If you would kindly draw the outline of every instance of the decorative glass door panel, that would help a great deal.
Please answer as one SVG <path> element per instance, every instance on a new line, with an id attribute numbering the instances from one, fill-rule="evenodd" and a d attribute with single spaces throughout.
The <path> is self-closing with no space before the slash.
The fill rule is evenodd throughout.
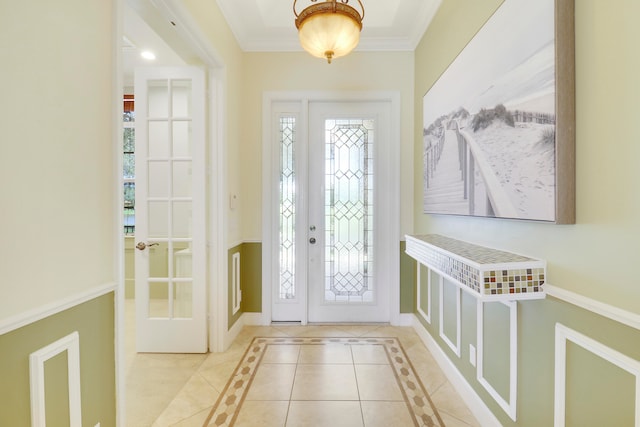
<path id="1" fill-rule="evenodd" d="M 370 303 L 374 301 L 373 254 L 373 170 L 374 166 L 373 151 L 375 130 L 373 119 L 326 119 L 325 124 L 325 192 L 324 196 L 325 228 L 325 237 L 324 241 L 325 261 L 324 276 L 325 284 L 324 303 L 366 302 Z"/>
<path id="2" fill-rule="evenodd" d="M 136 73 L 136 100 L 139 106 L 136 124 L 136 135 L 139 142 L 136 152 L 137 177 L 136 190 L 137 223 L 136 228 L 136 288 L 137 350 L 143 352 L 203 352 L 207 351 L 206 320 L 204 197 L 204 90 L 204 74 L 199 68 L 141 68 Z"/>
<path id="3" fill-rule="evenodd" d="M 280 280 L 278 296 L 279 300 L 296 300 L 296 280 L 295 263 L 296 235 L 295 230 L 296 208 L 296 198 L 295 151 L 294 147 L 295 137 L 295 117 L 281 117 L 279 121 L 280 147 L 280 178 L 279 201 L 279 250 L 280 254 L 279 273 Z"/>

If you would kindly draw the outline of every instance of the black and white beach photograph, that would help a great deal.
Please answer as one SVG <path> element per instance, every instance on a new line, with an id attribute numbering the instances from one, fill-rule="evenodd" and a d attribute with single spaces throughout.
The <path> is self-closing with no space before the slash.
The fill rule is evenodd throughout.
<path id="1" fill-rule="evenodd" d="M 555 221 L 556 166 L 555 161 L 556 139 L 556 74 L 554 0 L 506 0 L 465 47 L 423 97 L 423 111 L 424 213 L 480 216 L 548 221 Z"/>

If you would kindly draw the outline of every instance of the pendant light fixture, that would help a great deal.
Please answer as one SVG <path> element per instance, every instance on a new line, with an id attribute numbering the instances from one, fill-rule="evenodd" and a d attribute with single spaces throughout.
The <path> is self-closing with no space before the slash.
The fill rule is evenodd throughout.
<path id="1" fill-rule="evenodd" d="M 293 10 L 296 17 L 295 23 L 299 33 L 300 42 L 303 48 L 312 55 L 321 58 L 326 58 L 329 64 L 335 58 L 344 56 L 351 52 L 358 44 L 364 16 L 364 8 L 361 1 L 357 0 L 362 13 L 349 5 L 349 0 L 309 0 L 312 4 L 306 7 L 299 15 L 296 10 L 297 0 L 293 1 Z"/>

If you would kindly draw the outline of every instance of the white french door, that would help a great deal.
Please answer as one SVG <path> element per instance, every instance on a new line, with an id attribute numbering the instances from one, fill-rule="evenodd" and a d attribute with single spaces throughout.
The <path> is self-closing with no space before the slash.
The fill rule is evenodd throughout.
<path id="1" fill-rule="evenodd" d="M 273 212 L 271 249 L 272 261 L 271 317 L 273 321 L 330 322 L 388 322 L 390 318 L 390 287 L 398 281 L 394 277 L 398 240 L 396 223 L 399 206 L 393 201 L 398 193 L 394 147 L 391 129 L 391 103 L 382 101 L 334 102 L 309 101 L 304 103 L 283 103 L 275 105 L 272 117 L 273 164 Z"/>
<path id="2" fill-rule="evenodd" d="M 135 258 L 136 348 L 138 352 L 163 352 L 194 353 L 207 352 L 206 293 L 205 186 L 205 76 L 203 71 L 194 67 L 138 68 L 135 78 L 136 122 L 136 244 Z"/>

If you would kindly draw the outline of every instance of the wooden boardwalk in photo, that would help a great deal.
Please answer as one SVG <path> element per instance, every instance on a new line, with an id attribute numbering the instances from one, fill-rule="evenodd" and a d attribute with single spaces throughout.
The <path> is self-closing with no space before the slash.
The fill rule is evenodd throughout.
<path id="1" fill-rule="evenodd" d="M 469 202 L 464 197 L 464 183 L 460 163 L 456 131 L 447 129 L 445 132 L 445 138 L 441 156 L 430 183 L 429 187 L 424 189 L 424 208 L 426 212 L 432 212 L 452 214 L 469 214 Z"/>

